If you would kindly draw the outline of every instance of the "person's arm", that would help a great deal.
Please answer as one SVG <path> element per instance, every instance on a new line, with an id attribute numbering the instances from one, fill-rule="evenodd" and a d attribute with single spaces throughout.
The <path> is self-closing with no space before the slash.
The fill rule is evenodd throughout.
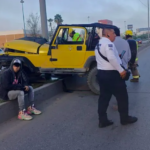
<path id="1" fill-rule="evenodd" d="M 10 76 L 11 77 L 8 73 L 4 72 L 1 76 L 1 84 L 2 88 L 3 88 L 9 91 L 12 90 L 23 90 L 23 86 L 22 86 L 18 84 L 12 84 L 10 80 Z"/>
<path id="2" fill-rule="evenodd" d="M 122 73 L 124 70 L 118 62 L 114 52 L 114 45 L 112 44 L 107 44 L 106 47 L 106 56 L 112 66 L 120 73 Z"/>
<path id="3" fill-rule="evenodd" d="M 29 81 L 27 76 L 25 72 L 23 70 L 21 76 L 22 77 L 23 85 L 24 86 L 28 86 L 29 85 Z"/>
<path id="4" fill-rule="evenodd" d="M 127 55 L 127 62 L 129 62 L 131 58 L 131 50 L 128 43 L 127 42 L 128 47 L 127 50 L 128 48 Z"/>

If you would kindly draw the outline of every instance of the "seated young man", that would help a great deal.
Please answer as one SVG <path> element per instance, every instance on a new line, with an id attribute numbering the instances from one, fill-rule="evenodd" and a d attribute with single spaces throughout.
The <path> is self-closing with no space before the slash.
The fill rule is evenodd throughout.
<path id="1" fill-rule="evenodd" d="M 31 114 L 35 114 L 37 115 L 41 114 L 41 111 L 37 110 L 34 105 L 34 91 L 32 87 L 28 85 L 26 76 L 25 75 L 22 71 L 22 64 L 20 60 L 18 59 L 14 59 L 11 64 L 9 68 L 2 73 L 0 80 L 0 98 L 2 98 L 4 100 L 13 100 L 18 99 L 19 109 L 18 119 L 25 120 L 31 120 L 32 118 Z M 28 101 L 25 101 L 25 93 L 29 94 L 28 95 Z M 26 105 L 28 102 L 29 106 L 26 110 L 26 106 Z"/>

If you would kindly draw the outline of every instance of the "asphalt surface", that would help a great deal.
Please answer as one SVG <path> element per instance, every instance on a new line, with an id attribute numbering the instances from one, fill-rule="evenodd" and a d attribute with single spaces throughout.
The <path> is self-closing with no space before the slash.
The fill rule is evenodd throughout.
<path id="1" fill-rule="evenodd" d="M 139 68 L 141 76 L 139 83 L 127 83 L 128 87 L 130 106 L 130 114 L 134 115 L 138 117 L 138 122 L 134 124 L 125 126 L 120 125 L 118 112 L 112 109 L 113 97 L 109 107 L 108 112 L 108 117 L 116 123 L 114 125 L 103 129 L 98 129 L 97 102 L 98 96 L 93 95 L 90 91 L 75 91 L 72 93 L 64 93 L 52 99 L 50 99 L 40 105 L 40 108 L 43 112 L 43 114 L 39 116 L 35 116 L 32 121 L 19 121 L 16 117 L 0 125 L 0 150 L 28 150 L 26 149 L 35 150 L 150 150 L 150 93 L 150 67 L 149 63 L 150 51 L 150 46 L 146 50 L 140 51 L 139 58 Z"/>

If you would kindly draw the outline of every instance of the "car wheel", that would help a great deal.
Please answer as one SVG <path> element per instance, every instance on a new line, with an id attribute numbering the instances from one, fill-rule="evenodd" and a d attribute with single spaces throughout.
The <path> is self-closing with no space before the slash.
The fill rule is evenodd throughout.
<path id="1" fill-rule="evenodd" d="M 50 80 L 51 78 L 51 74 L 45 73 L 45 78 L 46 80 Z"/>
<path id="2" fill-rule="evenodd" d="M 93 93 L 99 95 L 100 94 L 100 90 L 99 85 L 97 79 L 97 67 L 96 66 L 92 68 L 89 72 L 87 78 L 87 82 L 90 89 Z"/>

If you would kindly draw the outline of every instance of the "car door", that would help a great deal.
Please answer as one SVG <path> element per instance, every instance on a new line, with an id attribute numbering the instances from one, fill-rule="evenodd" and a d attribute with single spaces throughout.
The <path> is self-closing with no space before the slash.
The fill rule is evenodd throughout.
<path id="1" fill-rule="evenodd" d="M 60 27 L 58 32 L 57 33 L 56 37 L 53 41 L 52 46 L 54 49 L 52 49 L 51 54 L 51 60 L 53 65 L 59 67 L 69 68 L 73 68 L 75 66 L 79 66 L 83 63 L 85 55 L 86 49 L 85 41 L 86 37 L 81 41 L 72 41 L 72 40 L 69 36 L 69 28 L 71 27 Z M 80 29 L 85 30 L 84 28 L 80 27 L 73 27 L 74 31 L 75 29 L 78 33 Z"/>

